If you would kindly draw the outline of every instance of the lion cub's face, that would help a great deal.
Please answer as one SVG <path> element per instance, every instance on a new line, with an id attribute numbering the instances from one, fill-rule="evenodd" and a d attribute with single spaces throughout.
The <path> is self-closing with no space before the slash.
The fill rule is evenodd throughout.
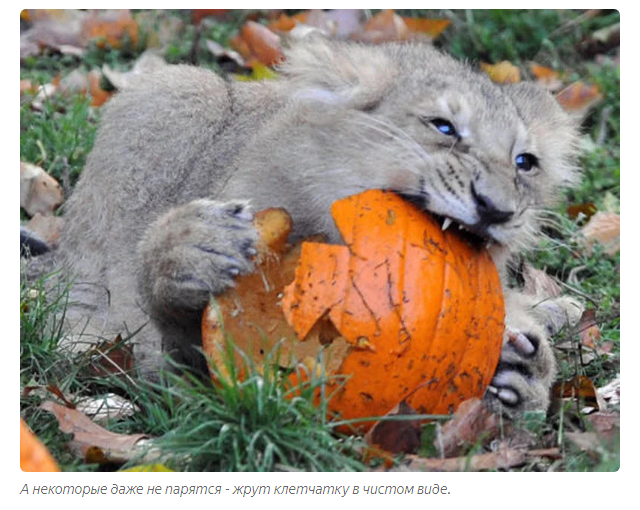
<path id="1" fill-rule="evenodd" d="M 575 155 L 576 135 L 574 124 L 547 92 L 532 84 L 499 85 L 427 45 L 393 45 L 371 48 L 316 43 L 293 50 L 284 71 L 291 78 L 296 96 L 312 104 L 333 120 L 325 125 L 335 133 L 335 151 L 342 151 L 348 170 L 366 178 L 368 187 L 383 187 L 402 193 L 426 209 L 442 217 L 444 229 L 454 224 L 488 240 L 517 249 L 535 236 L 541 211 L 552 203 L 559 189 L 576 179 L 572 161 Z"/>

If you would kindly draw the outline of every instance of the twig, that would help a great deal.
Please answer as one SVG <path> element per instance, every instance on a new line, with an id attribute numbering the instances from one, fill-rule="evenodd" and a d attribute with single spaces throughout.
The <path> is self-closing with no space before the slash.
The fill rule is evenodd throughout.
<path id="1" fill-rule="evenodd" d="M 607 133 L 607 125 L 608 121 L 613 109 L 612 106 L 607 106 L 603 108 L 601 113 L 600 120 L 598 128 L 598 136 L 595 142 L 597 146 L 601 146 L 604 144 Z"/>

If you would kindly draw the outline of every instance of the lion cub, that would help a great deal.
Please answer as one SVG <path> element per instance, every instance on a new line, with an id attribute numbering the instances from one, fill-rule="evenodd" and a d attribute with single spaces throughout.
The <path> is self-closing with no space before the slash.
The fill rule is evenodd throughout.
<path id="1" fill-rule="evenodd" d="M 289 50 L 278 80 L 249 83 L 226 80 L 206 70 L 177 65 L 139 79 L 136 85 L 119 94 L 106 106 L 94 148 L 66 210 L 67 219 L 60 250 L 74 284 L 68 318 L 70 331 L 109 338 L 116 333 L 134 333 L 136 362 L 143 376 L 154 378 L 166 352 L 180 361 L 202 367 L 203 360 L 194 347 L 200 346 L 200 316 L 211 295 L 225 291 L 237 275 L 251 270 L 256 237 L 250 212 L 273 206 L 286 207 L 295 221 L 294 238 L 324 232 L 332 242 L 341 242 L 328 210 L 335 200 L 371 188 L 392 189 L 443 219 L 443 229 L 452 222 L 488 242 L 503 276 L 510 256 L 529 246 L 538 236 L 540 213 L 553 202 L 561 188 L 575 181 L 576 126 L 548 93 L 532 84 L 499 85 L 426 44 L 389 44 L 373 47 L 315 39 L 297 44 Z M 507 328 L 501 362 L 486 397 L 515 411 L 546 408 L 555 366 L 548 339 L 571 311 L 571 301 L 550 301 L 541 306 L 507 288 Z"/>

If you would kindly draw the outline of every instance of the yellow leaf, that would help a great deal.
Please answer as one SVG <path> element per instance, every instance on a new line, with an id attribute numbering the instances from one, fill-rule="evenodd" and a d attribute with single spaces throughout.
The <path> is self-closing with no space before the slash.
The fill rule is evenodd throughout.
<path id="1" fill-rule="evenodd" d="M 480 63 L 481 69 L 487 73 L 491 79 L 493 81 L 497 83 L 518 83 L 521 81 L 520 72 L 518 68 L 508 61 L 503 61 L 497 64 Z"/>

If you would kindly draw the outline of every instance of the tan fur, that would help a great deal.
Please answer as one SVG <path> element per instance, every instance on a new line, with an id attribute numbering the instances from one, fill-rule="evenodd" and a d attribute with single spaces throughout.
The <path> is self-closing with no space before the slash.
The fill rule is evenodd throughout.
<path id="1" fill-rule="evenodd" d="M 295 221 L 294 237 L 325 232 L 333 242 L 340 241 L 328 211 L 333 200 L 371 188 L 392 189 L 413 197 L 431 211 L 472 227 L 480 224 L 479 203 L 512 216 L 508 221 L 482 223 L 481 233 L 494 241 L 495 258 L 503 269 L 510 254 L 531 244 L 538 232 L 540 211 L 552 204 L 560 188 L 574 181 L 575 126 L 546 92 L 529 84 L 501 86 L 427 45 L 393 44 L 371 47 L 317 40 L 295 45 L 287 55 L 280 80 L 257 83 L 227 81 L 203 69 L 176 66 L 142 78 L 106 105 L 96 142 L 76 190 L 66 206 L 67 220 L 61 250 L 75 283 L 70 329 L 108 337 L 125 329 L 136 333 L 136 358 L 142 374 L 153 377 L 161 363 L 161 352 L 170 352 L 180 360 L 195 364 L 201 361 L 188 346 L 199 343 L 199 316 L 209 297 L 231 285 L 236 274 L 250 270 L 254 236 L 249 211 L 275 206 L 288 208 Z M 524 407 L 539 408 L 546 405 L 540 391 L 546 391 L 554 371 L 541 321 L 527 311 L 508 312 L 517 328 L 534 328 L 545 344 L 534 371 L 542 387 L 532 398 L 522 394 Z M 514 160 L 521 153 L 535 153 L 541 165 L 525 173 L 517 169 Z M 461 136 L 457 139 L 441 134 L 428 119 L 444 118 L 454 125 Z"/>

